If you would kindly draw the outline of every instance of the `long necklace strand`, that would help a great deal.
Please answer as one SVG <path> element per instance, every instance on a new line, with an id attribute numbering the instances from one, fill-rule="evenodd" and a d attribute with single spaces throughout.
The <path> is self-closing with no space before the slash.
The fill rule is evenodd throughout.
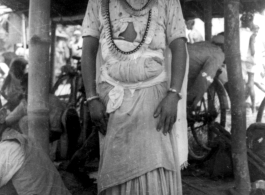
<path id="1" fill-rule="evenodd" d="M 120 49 L 118 47 L 115 43 L 113 37 L 113 33 L 111 27 L 111 22 L 109 8 L 109 0 L 103 0 L 102 3 L 102 14 L 104 21 L 104 26 L 105 24 L 107 42 L 110 50 L 113 54 L 120 56 L 120 58 L 124 57 L 123 55 L 128 55 L 132 54 L 138 51 L 144 43 L 146 39 L 150 25 L 151 20 L 152 16 L 152 10 L 149 10 L 149 13 L 146 28 L 145 32 L 141 41 L 136 48 L 132 50 L 127 52 L 123 51 Z M 122 54 L 124 54 L 122 55 L 119 55 L 119 53 Z"/>

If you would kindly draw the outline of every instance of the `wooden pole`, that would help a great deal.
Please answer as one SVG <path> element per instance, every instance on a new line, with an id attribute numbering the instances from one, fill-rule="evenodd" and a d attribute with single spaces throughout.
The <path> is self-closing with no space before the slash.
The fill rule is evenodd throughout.
<path id="1" fill-rule="evenodd" d="M 232 136 L 231 143 L 232 141 L 232 155 L 234 171 L 236 188 L 235 190 L 242 195 L 248 195 L 250 190 L 250 186 L 249 173 L 247 159 L 246 134 L 246 118 L 245 105 L 244 84 L 242 74 L 241 61 L 239 45 L 240 45 L 239 32 L 239 8 L 240 0 L 225 0 L 224 12 L 225 18 L 225 53 L 227 66 L 228 80 L 229 90 L 231 93 L 230 99 L 231 99 L 232 128 L 231 132 Z"/>
<path id="2" fill-rule="evenodd" d="M 51 25 L 51 45 L 50 62 L 50 91 L 51 91 L 54 81 L 54 71 L 55 55 L 56 39 L 56 26 L 57 26 L 55 22 L 52 22 Z"/>
<path id="3" fill-rule="evenodd" d="M 28 103 L 28 109 L 29 131 L 29 136 L 33 138 L 36 142 L 40 144 L 46 152 L 48 152 L 49 140 L 48 122 L 49 116 L 49 108 L 48 104 L 49 96 L 49 54 L 50 36 L 49 38 L 50 22 L 50 0 L 30 0 L 29 17 L 30 36 L 29 37 L 29 80 Z"/>
<path id="4" fill-rule="evenodd" d="M 25 57 L 27 47 L 26 32 L 26 19 L 24 13 L 22 15 L 22 29 L 23 39 L 23 43 L 24 55 Z"/>
<path id="5" fill-rule="evenodd" d="M 207 41 L 211 41 L 212 35 L 212 0 L 204 0 L 204 14 L 205 30 L 205 40 Z"/>

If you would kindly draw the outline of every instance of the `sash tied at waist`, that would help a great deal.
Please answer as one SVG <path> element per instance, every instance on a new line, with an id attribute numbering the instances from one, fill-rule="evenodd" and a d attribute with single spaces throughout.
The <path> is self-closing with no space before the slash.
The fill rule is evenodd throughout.
<path id="1" fill-rule="evenodd" d="M 106 108 L 107 113 L 109 113 L 113 112 L 118 109 L 121 105 L 123 101 L 124 95 L 124 91 L 125 89 L 129 89 L 132 93 L 132 95 L 135 90 L 150 87 L 161 83 L 167 81 L 167 75 L 165 71 L 162 72 L 157 76 L 149 80 L 141 82 L 133 83 L 125 83 L 117 81 L 112 78 L 108 75 L 107 66 L 108 65 L 104 65 L 100 68 L 101 72 L 100 78 L 101 82 L 106 82 L 113 86 L 114 88 L 108 93 L 109 99 L 107 105 L 107 110 Z"/>

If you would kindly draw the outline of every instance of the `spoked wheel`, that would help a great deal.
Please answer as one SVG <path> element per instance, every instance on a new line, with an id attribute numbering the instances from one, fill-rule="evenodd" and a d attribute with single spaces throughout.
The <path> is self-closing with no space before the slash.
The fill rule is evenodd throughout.
<path id="1" fill-rule="evenodd" d="M 208 157 L 211 152 L 211 143 L 214 137 L 213 133 L 209 129 L 209 125 L 214 122 L 218 122 L 223 126 L 225 126 L 226 120 L 226 110 L 228 107 L 228 102 L 225 90 L 223 86 L 216 78 L 212 85 L 208 89 L 201 100 L 198 104 L 195 110 L 188 112 L 189 136 L 189 156 L 190 160 L 203 160 Z"/>
<path id="2" fill-rule="evenodd" d="M 259 107 L 257 115 L 256 122 L 263 122 L 264 124 L 265 119 L 263 119 L 264 110 L 265 106 L 265 98 L 264 98 Z"/>

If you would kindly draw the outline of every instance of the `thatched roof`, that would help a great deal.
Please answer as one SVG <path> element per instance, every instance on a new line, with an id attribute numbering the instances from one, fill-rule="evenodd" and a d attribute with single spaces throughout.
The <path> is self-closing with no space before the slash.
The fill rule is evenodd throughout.
<path id="1" fill-rule="evenodd" d="M 80 21 L 82 17 L 76 17 L 77 16 L 83 16 L 85 12 L 88 0 L 75 0 L 77 1 L 69 0 L 51 0 L 52 4 L 51 9 L 51 18 L 70 17 L 75 17 L 75 21 Z M 194 17 L 198 17 L 203 19 L 203 9 L 205 0 L 179 0 L 181 1 L 185 18 Z M 240 0 L 241 8 L 241 13 L 243 10 L 250 11 L 262 11 L 265 7 L 265 0 Z M 29 0 L 0 0 L 1 4 L 5 5 L 11 8 L 15 11 L 22 11 L 27 12 L 29 8 Z M 223 17 L 223 10 L 224 0 L 212 0 L 213 10 L 213 17 Z"/>

